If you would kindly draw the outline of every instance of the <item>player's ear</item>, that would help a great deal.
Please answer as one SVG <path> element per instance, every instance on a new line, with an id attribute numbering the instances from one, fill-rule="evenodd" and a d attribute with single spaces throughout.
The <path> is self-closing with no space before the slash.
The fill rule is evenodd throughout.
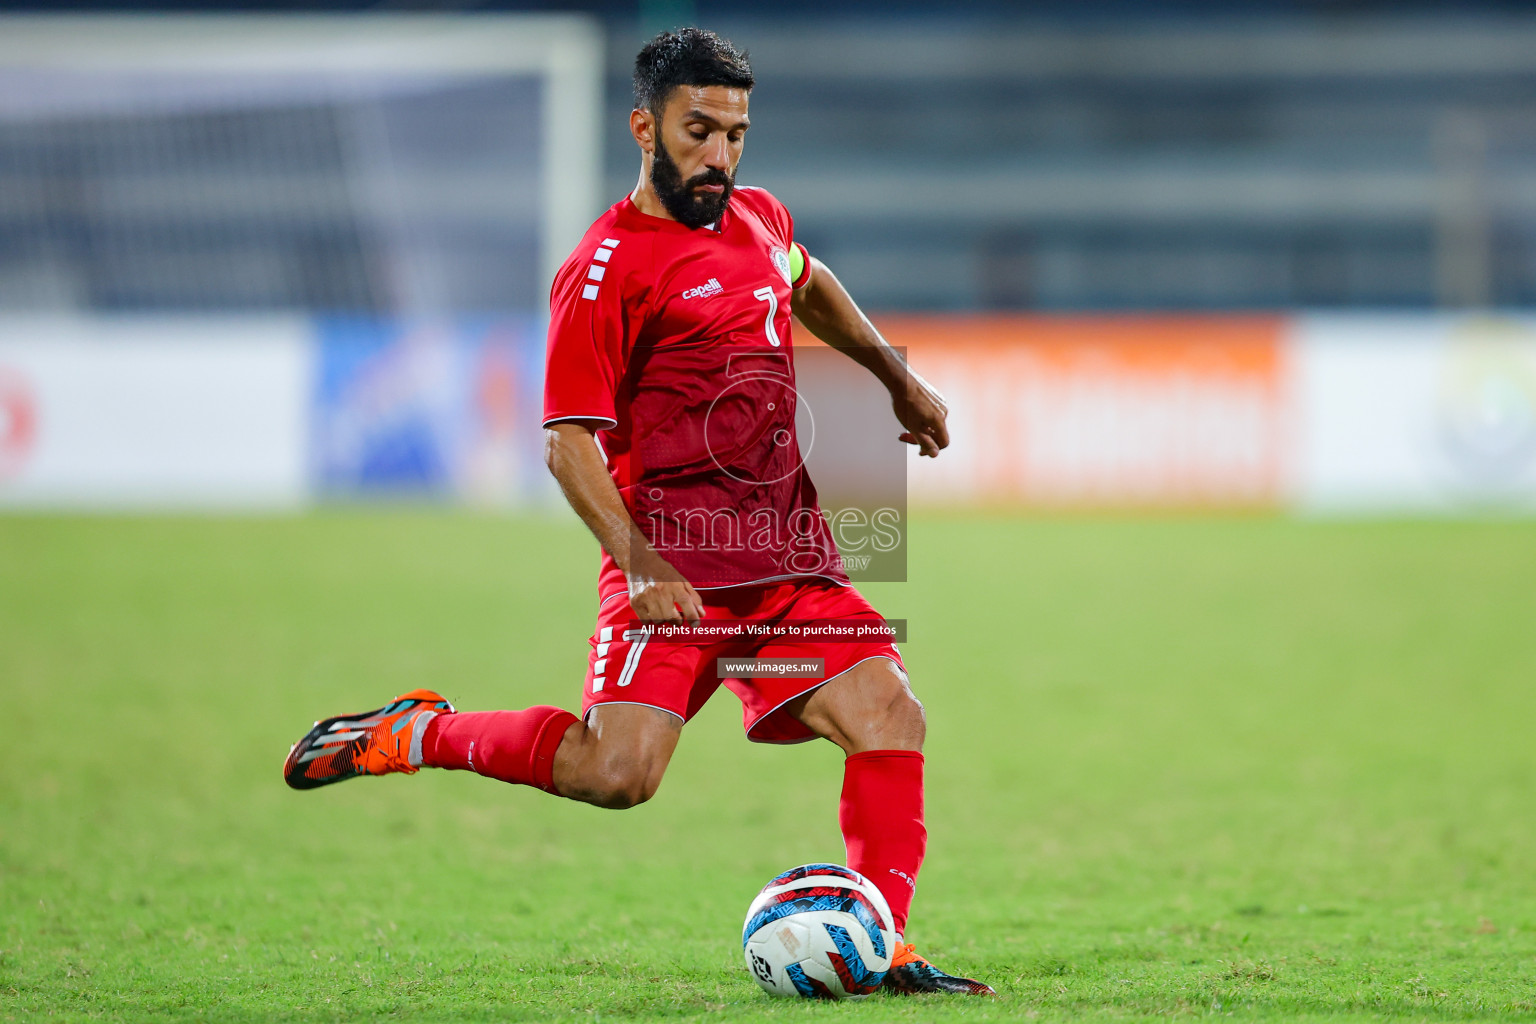
<path id="1" fill-rule="evenodd" d="M 640 148 L 647 153 L 654 153 L 656 120 L 655 115 L 646 110 L 637 108 L 631 111 L 630 126 L 632 134 Z"/>

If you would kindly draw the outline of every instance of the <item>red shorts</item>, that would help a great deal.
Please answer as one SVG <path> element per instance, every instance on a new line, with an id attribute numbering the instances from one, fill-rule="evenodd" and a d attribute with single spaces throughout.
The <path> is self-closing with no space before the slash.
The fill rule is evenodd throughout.
<path id="1" fill-rule="evenodd" d="M 702 629 L 715 622 L 721 638 L 668 637 L 662 623 L 642 630 L 624 594 L 611 596 L 600 608 L 584 690 L 583 718 L 600 703 L 628 703 L 655 707 L 690 721 L 722 683 L 742 701 L 746 735 L 754 742 L 795 743 L 816 738 L 806 726 L 781 710 L 785 704 L 866 660 L 883 656 L 904 668 L 894 642 L 884 637 L 857 638 L 859 623 L 883 624 L 883 618 L 855 588 L 815 578 L 700 591 L 706 605 Z M 719 675 L 717 661 L 722 658 L 822 659 L 820 676 L 739 678 Z M 751 630 L 725 629 L 726 624 L 753 624 L 768 637 L 743 635 Z"/>

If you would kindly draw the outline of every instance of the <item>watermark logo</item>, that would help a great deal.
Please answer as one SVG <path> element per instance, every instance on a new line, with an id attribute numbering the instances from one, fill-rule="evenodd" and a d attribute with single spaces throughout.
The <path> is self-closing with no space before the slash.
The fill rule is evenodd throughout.
<path id="1" fill-rule="evenodd" d="M 794 386 L 793 367 L 788 353 L 736 353 L 728 358 L 725 377 L 729 382 L 711 401 L 704 419 L 704 440 L 714 465 L 733 479 L 747 484 L 774 484 L 798 473 L 814 445 L 815 423 L 809 407 Z"/>
<path id="2" fill-rule="evenodd" d="M 906 619 L 862 618 L 838 619 L 746 619 L 708 617 L 697 622 L 666 622 L 652 623 L 630 620 L 622 633 L 625 638 L 642 637 L 647 644 L 679 644 L 692 646 L 719 643 L 757 647 L 776 642 L 831 644 L 905 643 L 909 626 Z M 785 658 L 780 660 L 790 667 L 765 668 L 764 675 L 779 675 L 806 667 L 803 659 Z M 755 656 L 741 653 L 742 664 Z"/>
<path id="3" fill-rule="evenodd" d="M 831 511 L 800 507 L 785 515 L 772 506 L 744 512 L 735 508 L 679 508 L 663 503 L 644 513 L 650 542 L 662 553 L 701 550 L 723 553 L 771 553 L 781 555 L 780 567 L 785 571 L 815 574 L 838 568 L 851 573 L 865 573 L 880 555 L 900 551 L 904 540 L 903 510 L 889 506 L 870 510 L 851 506 Z M 837 550 L 829 550 L 823 541 L 829 532 Z M 649 496 L 660 503 L 664 493 L 656 488 Z"/>
<path id="4" fill-rule="evenodd" d="M 826 674 L 824 658 L 796 658 L 774 657 L 739 658 L 720 657 L 716 659 L 716 673 L 721 679 L 764 678 L 807 679 L 824 679 Z"/>
<path id="5" fill-rule="evenodd" d="M 630 512 L 648 540 L 684 577 L 709 586 L 810 574 L 867 581 L 905 579 L 906 453 L 886 389 L 863 368 L 833 349 L 719 349 L 707 345 L 659 347 L 644 354 L 647 366 L 675 367 L 667 387 L 637 393 L 634 417 L 656 425 L 635 440 L 635 453 L 623 464 L 638 475 L 620 480 L 630 497 Z"/>

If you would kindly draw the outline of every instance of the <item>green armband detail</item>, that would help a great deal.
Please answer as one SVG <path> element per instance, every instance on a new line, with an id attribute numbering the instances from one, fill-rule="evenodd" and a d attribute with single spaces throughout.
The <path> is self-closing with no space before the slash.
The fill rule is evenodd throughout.
<path id="1" fill-rule="evenodd" d="M 791 283 L 799 281 L 805 270 L 805 258 L 800 246 L 792 242 L 789 248 L 789 254 L 790 277 Z"/>

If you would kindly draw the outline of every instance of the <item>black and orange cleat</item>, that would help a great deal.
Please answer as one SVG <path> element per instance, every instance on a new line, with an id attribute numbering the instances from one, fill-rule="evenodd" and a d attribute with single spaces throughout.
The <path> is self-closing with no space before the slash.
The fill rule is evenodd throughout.
<path id="1" fill-rule="evenodd" d="M 882 985 L 885 991 L 897 994 L 942 993 L 969 995 L 997 995 L 991 987 L 979 981 L 948 975 L 917 954 L 912 943 L 899 943 Z"/>
<path id="2" fill-rule="evenodd" d="M 418 772 L 421 761 L 422 736 L 430 719 L 437 714 L 455 711 L 447 700 L 431 690 L 419 689 L 400 696 L 376 711 L 329 718 L 316 723 L 313 729 L 292 747 L 284 766 L 284 779 L 292 789 L 311 789 L 365 775 Z"/>

